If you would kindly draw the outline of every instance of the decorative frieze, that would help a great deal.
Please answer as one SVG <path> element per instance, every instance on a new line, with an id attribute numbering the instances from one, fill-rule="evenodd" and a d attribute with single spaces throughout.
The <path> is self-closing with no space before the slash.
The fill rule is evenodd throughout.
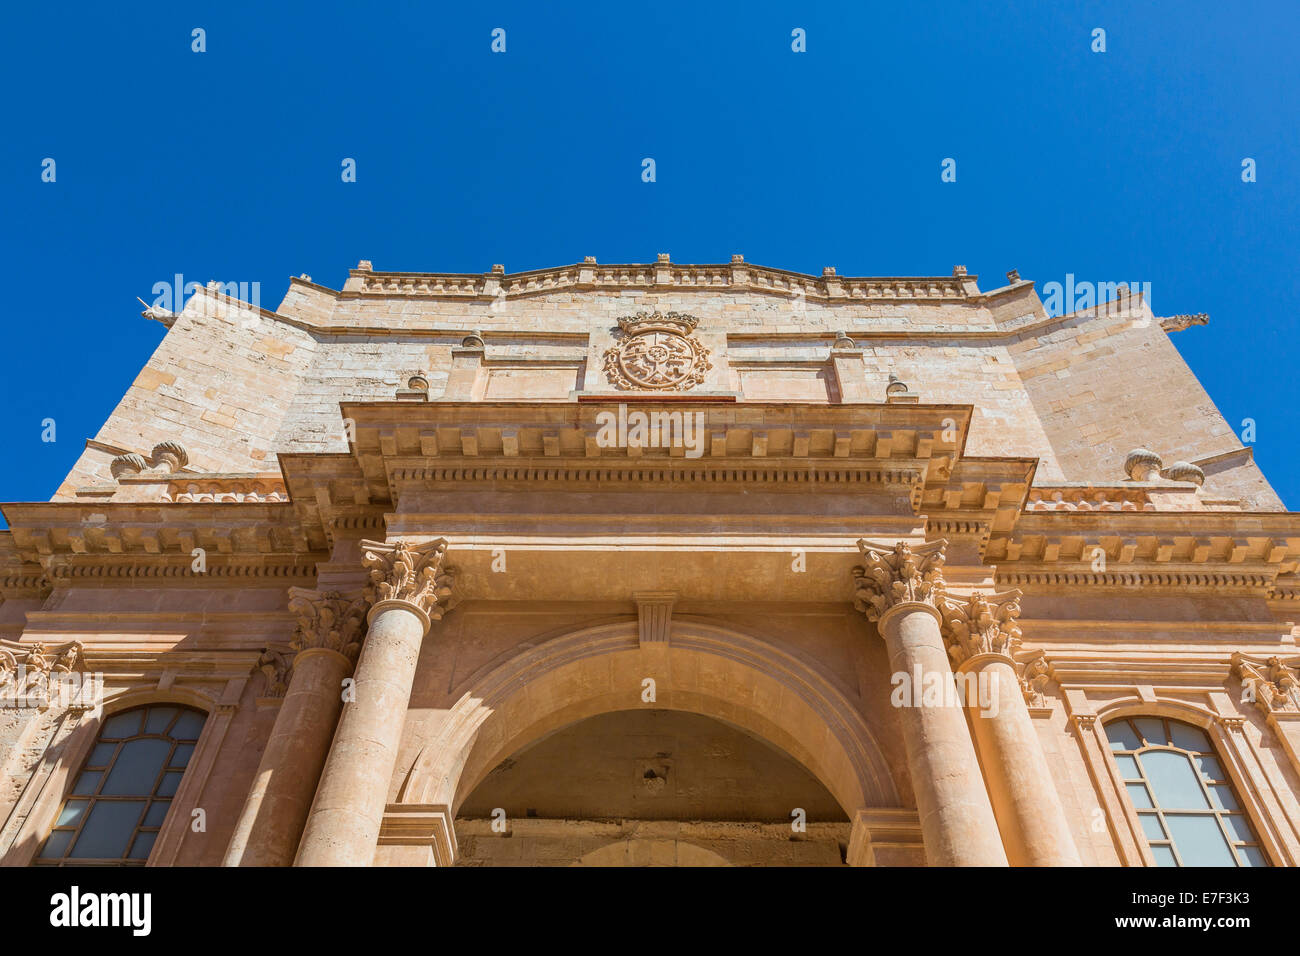
<path id="1" fill-rule="evenodd" d="M 362 593 L 312 590 L 294 587 L 289 589 L 289 610 L 299 621 L 290 645 L 295 652 L 313 648 L 324 648 L 335 651 L 354 662 L 359 654 L 366 623 L 367 598 Z"/>
<path id="2" fill-rule="evenodd" d="M 1017 622 L 1021 610 L 1019 602 L 1021 591 L 1015 590 L 987 596 L 977 591 L 967 599 L 946 596 L 941 599 L 938 606 L 943 618 L 943 631 L 954 666 L 958 666 L 976 657 L 984 655 L 996 655 L 1004 657 L 1014 664 L 1014 655 L 1020 644 L 1022 634 Z"/>
<path id="3" fill-rule="evenodd" d="M 377 606 L 383 603 L 399 603 L 408 605 L 432 621 L 440 620 L 444 612 L 449 609 L 454 574 L 454 570 L 443 565 L 449 542 L 442 538 L 420 545 L 413 545 L 404 540 L 389 542 L 362 541 L 363 563 L 370 573 L 366 597 Z"/>
<path id="4" fill-rule="evenodd" d="M 942 539 L 918 545 L 914 548 L 902 540 L 892 546 L 860 539 L 858 545 L 865 564 L 854 568 L 856 583 L 855 608 L 865 614 L 869 620 L 876 621 L 897 604 L 922 603 L 939 610 L 945 586 L 942 570 L 945 559 L 947 541 Z"/>

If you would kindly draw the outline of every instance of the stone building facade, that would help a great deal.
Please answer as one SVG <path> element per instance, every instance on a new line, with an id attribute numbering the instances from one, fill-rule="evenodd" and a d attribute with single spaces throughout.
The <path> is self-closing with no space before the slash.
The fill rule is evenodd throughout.
<path id="1" fill-rule="evenodd" d="M 1168 338 L 1204 316 L 1156 317 L 1139 294 L 1054 318 L 1018 274 L 989 292 L 964 270 L 922 279 L 813 276 L 746 264 L 679 265 L 662 254 L 655 263 L 470 274 L 382 273 L 363 260 L 339 292 L 298 277 L 275 312 L 237 301 L 212 284 L 175 313 L 149 310 L 169 332 L 49 502 L 5 504 L 0 544 L 0 859 L 4 864 L 293 865 L 1293 865 L 1300 859 L 1299 516 L 1286 509 Z"/>

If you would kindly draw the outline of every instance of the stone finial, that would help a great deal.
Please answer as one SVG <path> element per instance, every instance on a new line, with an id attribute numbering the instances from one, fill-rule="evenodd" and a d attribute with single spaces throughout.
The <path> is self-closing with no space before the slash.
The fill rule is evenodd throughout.
<path id="1" fill-rule="evenodd" d="M 1130 451 L 1125 460 L 1124 471 L 1133 481 L 1151 481 L 1159 477 L 1162 464 L 1161 456 L 1143 447 L 1139 447 Z"/>
<path id="2" fill-rule="evenodd" d="M 449 607 L 454 571 L 443 565 L 449 542 L 440 538 L 425 544 L 413 545 L 403 540 L 392 542 L 361 541 L 363 564 L 371 572 L 367 595 L 373 602 L 371 616 L 385 604 L 399 603 L 415 611 L 428 622 L 440 620 Z"/>
<path id="3" fill-rule="evenodd" d="M 188 464 L 189 460 L 187 449 L 181 443 L 173 441 L 165 441 L 156 445 L 152 450 L 151 463 L 156 470 L 164 467 L 171 473 L 177 473 Z"/>
<path id="4" fill-rule="evenodd" d="M 828 266 L 823 268 L 822 273 L 823 277 L 832 277 L 836 276 L 836 268 L 832 266 Z"/>
<path id="5" fill-rule="evenodd" d="M 133 453 L 128 453 L 115 457 L 110 464 L 110 470 L 112 477 L 116 480 L 141 473 L 147 468 L 149 463 L 143 456 Z"/>
<path id="6" fill-rule="evenodd" d="M 1244 688 L 1243 701 L 1251 701 L 1266 715 L 1281 711 L 1286 712 L 1300 712 L 1300 683 L 1295 666 L 1296 661 L 1287 662 L 1276 656 L 1264 660 L 1248 657 L 1238 652 L 1231 657 L 1232 673 L 1240 679 Z"/>
<path id="7" fill-rule="evenodd" d="M 137 475 L 148 469 L 177 473 L 189 463 L 188 452 L 183 444 L 171 440 L 158 443 L 153 449 L 149 460 L 136 453 L 128 453 L 115 457 L 110 464 L 110 471 L 114 479 L 119 480 L 123 477 Z"/>
<path id="8" fill-rule="evenodd" d="M 463 338 L 461 343 L 462 347 L 482 349 L 486 347 L 481 329 L 473 330 Z"/>
<path id="9" fill-rule="evenodd" d="M 943 633 L 948 645 L 948 651 L 955 667 L 979 655 L 996 655 L 1004 657 L 1014 664 L 1013 655 L 1020 643 L 1021 631 L 1017 623 L 1021 609 L 1019 604 L 1020 590 L 987 595 L 977 592 L 968 599 L 946 597 L 938 604 L 943 618 Z"/>
<path id="10" fill-rule="evenodd" d="M 504 264 L 493 264 L 491 268 L 491 274 L 501 275 L 505 274 L 505 268 Z"/>
<path id="11" fill-rule="evenodd" d="M 1177 461 L 1160 471 L 1161 476 L 1170 480 L 1191 482 L 1198 486 L 1203 486 L 1205 479 L 1205 472 L 1200 467 L 1185 461 Z"/>
<path id="12" fill-rule="evenodd" d="M 430 387 L 428 380 L 422 372 L 418 372 L 408 377 L 407 387 L 412 390 L 426 390 Z"/>
<path id="13" fill-rule="evenodd" d="M 288 609 L 299 621 L 289 646 L 296 652 L 313 648 L 324 648 L 338 652 L 354 663 L 360 651 L 363 633 L 365 629 L 367 600 L 361 591 L 342 593 L 335 591 L 324 591 L 292 587 L 289 591 Z"/>
<path id="14" fill-rule="evenodd" d="M 670 263 L 670 255 L 667 253 L 659 253 L 657 256 L 657 262 L 662 263 Z"/>
<path id="15" fill-rule="evenodd" d="M 597 260 L 595 256 L 585 256 L 583 260 L 584 264 L 597 264 Z"/>
<path id="16" fill-rule="evenodd" d="M 362 259 L 358 263 L 355 271 L 369 272 L 373 271 L 372 262 L 369 260 Z"/>
<path id="17" fill-rule="evenodd" d="M 953 277 L 963 277 L 967 275 L 967 269 L 965 265 L 955 265 L 953 268 Z"/>
<path id="18" fill-rule="evenodd" d="M 853 339 L 849 337 L 845 331 L 837 331 L 835 339 L 832 348 L 838 350 L 847 349 L 851 349 L 855 347 L 855 343 Z"/>
<path id="19" fill-rule="evenodd" d="M 312 282 L 312 277 L 306 273 L 302 273 L 299 277 L 300 279 L 308 282 Z"/>
<path id="20" fill-rule="evenodd" d="M 744 257 L 740 254 L 731 254 L 730 260 L 732 264 L 740 264 L 744 262 Z"/>
<path id="21" fill-rule="evenodd" d="M 908 386 L 894 375 L 890 373 L 888 383 L 885 392 L 887 397 L 906 394 L 908 391 Z"/>
<path id="22" fill-rule="evenodd" d="M 865 564 L 853 569 L 856 582 L 854 607 L 875 622 L 895 606 L 908 603 L 925 604 L 937 610 L 944 594 L 945 582 L 942 574 L 947 542 L 943 539 L 918 545 L 915 549 L 901 541 L 891 545 L 861 539 L 857 542 Z"/>
<path id="23" fill-rule="evenodd" d="M 1020 275 L 1018 271 L 1013 269 L 1006 273 L 1006 277 L 1009 284 L 1015 284 L 1021 281 Z"/>

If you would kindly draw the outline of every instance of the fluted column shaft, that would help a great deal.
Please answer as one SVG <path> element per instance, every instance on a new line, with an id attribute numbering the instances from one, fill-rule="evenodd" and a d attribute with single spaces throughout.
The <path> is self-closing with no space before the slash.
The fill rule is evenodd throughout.
<path id="1" fill-rule="evenodd" d="M 369 631 L 355 672 L 355 700 L 345 708 L 324 768 L 299 849 L 296 866 L 363 866 L 371 863 L 376 846 L 390 782 L 396 760 L 420 648 L 428 623 L 417 609 L 397 602 L 376 606 L 370 618 Z"/>
<path id="2" fill-rule="evenodd" d="M 1032 722 L 1012 660 L 1004 655 L 989 654 L 971 658 L 958 671 L 974 675 L 981 694 L 967 694 L 966 702 L 979 752 L 984 761 L 993 808 L 1002 827 L 1008 860 L 1014 866 L 1081 866 L 1081 860 L 1039 739 Z"/>
<path id="3" fill-rule="evenodd" d="M 342 705 L 342 682 L 352 670 L 352 661 L 337 651 L 326 648 L 305 649 L 295 657 L 290 682 L 224 860 L 225 866 L 289 866 L 293 861 Z"/>
<path id="4" fill-rule="evenodd" d="M 941 633 L 939 615 L 931 605 L 919 604 L 897 604 L 877 622 L 887 647 L 892 672 L 934 681 L 936 675 L 944 690 L 939 701 L 927 701 L 917 686 L 911 705 L 899 708 L 905 749 L 916 798 L 929 866 L 1006 866 L 1007 860 L 963 711 L 955 693 L 955 685 Z"/>

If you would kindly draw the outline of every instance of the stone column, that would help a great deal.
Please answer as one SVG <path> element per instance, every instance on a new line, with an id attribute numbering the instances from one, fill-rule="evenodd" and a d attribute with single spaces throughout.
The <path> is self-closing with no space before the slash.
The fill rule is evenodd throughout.
<path id="1" fill-rule="evenodd" d="M 987 775 L 993 807 L 1000 823 L 1009 862 L 1016 866 L 1079 866 L 1083 865 L 1028 709 L 1013 657 L 1022 633 L 1017 625 L 1019 590 L 988 596 L 977 593 L 966 599 L 944 597 L 940 603 L 951 657 L 957 665 L 958 684 L 964 685 L 964 699 Z"/>
<path id="2" fill-rule="evenodd" d="M 887 647 L 892 675 L 903 675 L 911 691 L 899 709 L 905 747 L 929 866 L 1006 866 L 1007 859 L 954 682 L 940 629 L 941 618 L 938 606 L 944 591 L 942 572 L 946 541 L 930 542 L 913 549 L 903 542 L 891 546 L 860 540 L 859 544 L 866 566 L 854 569 L 857 585 L 856 607 L 876 623 Z"/>
<path id="3" fill-rule="evenodd" d="M 300 620 L 290 645 L 295 652 L 284 698 L 224 860 L 225 866 L 289 866 L 293 861 L 342 706 L 343 680 L 352 672 L 364 630 L 366 602 L 360 592 L 348 593 L 290 588 L 289 610 Z"/>
<path id="4" fill-rule="evenodd" d="M 394 543 L 362 542 L 364 564 L 370 571 L 374 601 L 368 615 L 369 629 L 356 668 L 354 693 L 345 706 L 309 814 L 295 866 L 366 866 L 373 861 L 423 637 L 433 621 L 441 619 L 451 592 L 452 571 L 442 569 L 448 542 L 440 539 L 417 547 L 400 540 Z"/>

